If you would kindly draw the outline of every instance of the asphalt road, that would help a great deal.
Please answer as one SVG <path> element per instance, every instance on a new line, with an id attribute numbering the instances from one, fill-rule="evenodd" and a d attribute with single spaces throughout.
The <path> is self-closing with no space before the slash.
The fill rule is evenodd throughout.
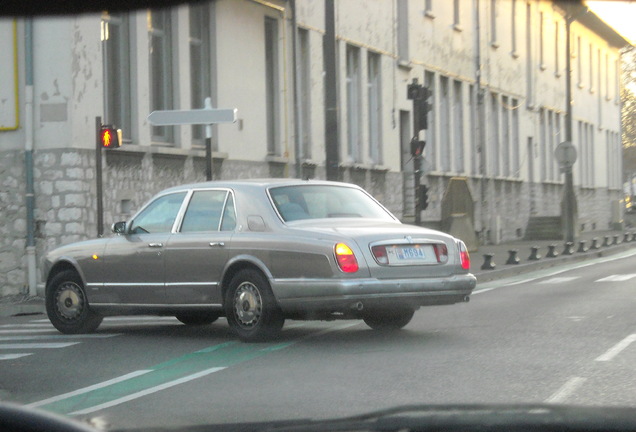
<path id="1" fill-rule="evenodd" d="M 470 303 L 421 309 L 404 331 L 379 333 L 356 321 L 318 322 L 288 322 L 279 341 L 263 344 L 243 344 L 233 337 L 223 319 L 208 327 L 188 327 L 171 318 L 146 317 L 106 319 L 96 334 L 71 337 L 57 333 L 42 314 L 0 319 L 0 399 L 13 401 L 116 428 L 337 417 L 405 404 L 458 403 L 553 403 L 636 406 L 636 249 L 609 256 L 478 285 Z"/>

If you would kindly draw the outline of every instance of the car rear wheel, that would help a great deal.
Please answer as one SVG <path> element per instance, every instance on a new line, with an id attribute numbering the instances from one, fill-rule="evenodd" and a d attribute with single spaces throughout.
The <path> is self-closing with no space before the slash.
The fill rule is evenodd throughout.
<path id="1" fill-rule="evenodd" d="M 104 318 L 90 309 L 83 284 L 78 274 L 72 270 L 66 270 L 55 275 L 51 280 L 46 289 L 46 308 L 49 319 L 56 329 L 65 334 L 73 334 L 90 333 L 97 329 Z"/>
<path id="2" fill-rule="evenodd" d="M 196 312 L 194 313 L 189 313 L 179 314 L 175 316 L 178 320 L 184 324 L 189 325 L 206 325 L 210 324 L 214 322 L 219 318 L 220 314 L 217 312 Z"/>
<path id="3" fill-rule="evenodd" d="M 252 342 L 261 341 L 273 338 L 278 334 L 284 323 L 284 318 L 276 302 L 268 282 L 264 275 L 255 269 L 245 269 L 238 272 L 231 280 L 225 299 L 226 317 L 230 326 L 236 333 L 240 339 L 246 342 Z"/>
<path id="4" fill-rule="evenodd" d="M 401 329 L 409 323 L 414 315 L 415 310 L 405 308 L 403 309 L 399 309 L 376 311 L 370 311 L 363 316 L 364 321 L 370 328 L 378 330 L 394 330 Z"/>

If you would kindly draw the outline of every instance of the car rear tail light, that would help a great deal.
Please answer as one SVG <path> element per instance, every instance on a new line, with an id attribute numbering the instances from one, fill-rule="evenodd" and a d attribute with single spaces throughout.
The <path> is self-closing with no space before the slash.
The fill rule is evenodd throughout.
<path id="1" fill-rule="evenodd" d="M 444 244 L 437 244 L 433 246 L 436 256 L 438 263 L 444 264 L 449 261 L 448 260 L 448 249 L 446 245 Z"/>
<path id="2" fill-rule="evenodd" d="M 338 243 L 335 247 L 335 254 L 337 262 L 339 266 L 342 271 L 348 273 L 352 273 L 357 272 L 359 268 L 357 260 L 353 252 L 350 247 L 343 243 Z"/>
<path id="3" fill-rule="evenodd" d="M 372 248 L 372 252 L 377 262 L 382 265 L 386 265 L 389 264 L 386 248 L 385 246 L 373 246 Z"/>
<path id="4" fill-rule="evenodd" d="M 459 251 L 461 265 L 462 269 L 466 270 L 470 269 L 470 259 L 468 251 L 464 242 L 458 240 L 457 242 Z"/>

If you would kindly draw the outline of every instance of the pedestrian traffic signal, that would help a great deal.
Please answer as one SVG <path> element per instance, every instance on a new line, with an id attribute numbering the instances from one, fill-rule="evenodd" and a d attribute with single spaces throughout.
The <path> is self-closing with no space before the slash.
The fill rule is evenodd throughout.
<path id="1" fill-rule="evenodd" d="M 425 141 L 421 141 L 416 137 L 414 137 L 411 141 L 410 146 L 411 144 L 411 153 L 412 157 L 419 157 L 423 155 L 423 151 L 425 146 Z"/>
<path id="2" fill-rule="evenodd" d="M 117 148 L 121 146 L 122 138 L 122 133 L 121 129 L 117 129 L 112 125 L 102 125 L 100 132 L 100 140 L 102 148 Z"/>

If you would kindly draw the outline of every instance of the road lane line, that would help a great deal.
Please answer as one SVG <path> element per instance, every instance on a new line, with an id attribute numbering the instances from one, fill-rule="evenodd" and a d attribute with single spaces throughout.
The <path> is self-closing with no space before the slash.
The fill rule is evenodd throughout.
<path id="1" fill-rule="evenodd" d="M 621 274 L 611 275 L 597 280 L 594 282 L 624 282 L 636 277 L 636 273 L 632 273 L 634 274 Z"/>
<path id="2" fill-rule="evenodd" d="M 602 362 L 610 361 L 626 348 L 632 343 L 636 341 L 636 334 L 631 334 L 618 343 L 607 351 L 602 355 L 596 358 L 595 361 L 604 361 Z"/>
<path id="3" fill-rule="evenodd" d="M 112 334 L 86 334 L 80 335 L 76 334 L 72 335 L 64 335 L 60 334 L 52 335 L 31 335 L 9 336 L 0 336 L 0 341 L 35 340 L 45 340 L 68 339 L 98 339 L 109 338 L 117 336 L 120 336 L 120 334 Z"/>
<path id="4" fill-rule="evenodd" d="M 580 386 L 584 384 L 587 379 L 582 377 L 573 377 L 566 382 L 562 387 L 549 398 L 544 402 L 549 403 L 561 403 L 567 400 Z"/>
<path id="5" fill-rule="evenodd" d="M 0 354 L 0 361 L 5 360 L 12 360 L 27 356 L 32 355 L 32 353 L 17 353 L 13 354 Z"/>
<path id="6" fill-rule="evenodd" d="M 111 385 L 151 372 L 153 370 L 138 370 L 125 375 L 80 389 L 60 395 L 25 405 L 28 407 L 36 407 L 46 405 L 79 395 L 110 386 Z"/>
<path id="7" fill-rule="evenodd" d="M 173 387 L 180 384 L 200 378 L 225 369 L 225 367 L 215 367 L 175 380 L 167 382 L 157 386 L 153 387 L 104 403 L 69 413 L 72 416 L 88 414 L 97 411 L 115 406 L 163 390 Z"/>
<path id="8" fill-rule="evenodd" d="M 74 345 L 81 343 L 79 342 L 66 342 L 62 343 L 33 343 L 11 344 L 0 344 L 0 349 L 56 349 L 68 347 Z"/>

